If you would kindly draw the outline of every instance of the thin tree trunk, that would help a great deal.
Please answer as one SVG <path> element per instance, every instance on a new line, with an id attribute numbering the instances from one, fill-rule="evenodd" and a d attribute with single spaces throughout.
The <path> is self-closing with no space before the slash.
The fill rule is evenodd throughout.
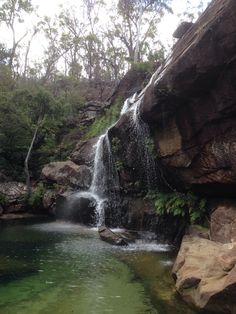
<path id="1" fill-rule="evenodd" d="M 24 162 L 24 170 L 26 175 L 26 179 L 27 195 L 29 197 L 31 193 L 30 175 L 29 170 L 29 160 L 32 152 L 33 146 L 34 144 L 38 133 L 40 121 L 39 120 L 36 128 L 34 132 L 32 140 L 28 150 L 27 155 Z"/>
<path id="2" fill-rule="evenodd" d="M 39 30 L 35 29 L 28 42 L 26 51 L 24 61 L 24 68 L 23 77 L 26 78 L 28 63 L 28 58 L 31 46 L 32 41 L 35 35 L 36 35 L 38 31 Z"/>
<path id="3" fill-rule="evenodd" d="M 140 5 L 139 16 L 138 20 L 137 31 L 137 35 L 135 48 L 134 57 L 134 62 L 136 62 L 140 61 L 140 46 L 141 26 L 143 13 L 144 11 L 141 4 Z"/>

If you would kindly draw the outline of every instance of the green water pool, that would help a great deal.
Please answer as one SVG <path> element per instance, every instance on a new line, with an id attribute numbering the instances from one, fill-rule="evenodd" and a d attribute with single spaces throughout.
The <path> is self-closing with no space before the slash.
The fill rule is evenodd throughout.
<path id="1" fill-rule="evenodd" d="M 144 243 L 140 241 L 125 248 L 114 247 L 100 240 L 96 230 L 83 227 L 78 225 L 62 222 L 48 222 L 36 223 L 22 222 L 0 223 L 0 314 L 65 314 L 69 313 L 90 314 L 103 314 L 107 313 L 122 314 L 143 314 L 147 313 L 154 314 L 195 314 L 176 296 L 172 279 L 170 273 L 173 260 L 173 254 L 168 246 L 155 243 Z"/>

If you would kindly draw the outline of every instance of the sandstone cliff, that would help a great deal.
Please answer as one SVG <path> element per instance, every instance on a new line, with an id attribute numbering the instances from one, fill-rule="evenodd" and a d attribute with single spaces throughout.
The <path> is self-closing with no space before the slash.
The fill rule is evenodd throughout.
<path id="1" fill-rule="evenodd" d="M 190 188 L 210 195 L 233 196 L 236 185 L 236 84 L 236 2 L 232 0 L 215 0 L 198 20 L 176 44 L 166 64 L 159 70 L 146 90 L 141 105 L 141 115 L 143 119 L 149 126 L 155 142 L 155 149 L 158 156 L 158 164 L 162 166 L 168 174 L 165 179 L 172 184 L 181 183 L 182 187 Z M 122 143 L 123 153 L 119 156 L 126 170 L 124 177 L 131 177 L 129 169 L 135 167 L 136 155 L 133 140 L 130 136 L 130 128 L 127 122 L 128 118 L 124 116 L 117 124 L 111 132 L 115 136 L 119 138 Z"/>

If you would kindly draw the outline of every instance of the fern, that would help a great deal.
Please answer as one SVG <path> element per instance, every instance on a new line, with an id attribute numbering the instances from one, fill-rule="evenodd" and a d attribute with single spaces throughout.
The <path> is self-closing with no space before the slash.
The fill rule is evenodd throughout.
<path id="1" fill-rule="evenodd" d="M 201 198 L 190 192 L 186 194 L 177 192 L 171 192 L 167 193 L 151 191 L 144 197 L 154 202 L 155 210 L 158 215 L 163 215 L 167 214 L 175 217 L 179 216 L 180 217 L 187 217 L 192 224 L 200 222 L 204 217 L 206 213 L 206 200 Z"/>

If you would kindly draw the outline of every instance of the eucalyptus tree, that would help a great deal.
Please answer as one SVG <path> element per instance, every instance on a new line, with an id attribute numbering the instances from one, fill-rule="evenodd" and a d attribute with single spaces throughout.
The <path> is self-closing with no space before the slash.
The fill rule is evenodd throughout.
<path id="1" fill-rule="evenodd" d="M 63 9 L 59 15 L 59 24 L 61 28 L 61 39 L 60 39 L 63 44 L 64 50 L 67 46 L 67 52 L 63 55 L 64 61 L 64 74 L 69 75 L 75 78 L 79 79 L 81 75 L 82 69 L 82 63 L 83 59 L 82 54 L 82 50 L 83 40 L 85 35 L 86 27 L 85 22 L 78 15 L 74 7 Z"/>
<path id="2" fill-rule="evenodd" d="M 0 12 L 0 24 L 5 24 L 7 28 L 11 31 L 12 42 L 11 47 L 11 53 L 9 59 L 9 65 L 13 70 L 14 61 L 16 58 L 16 51 L 20 44 L 27 35 L 29 30 L 25 30 L 21 35 L 17 36 L 17 31 L 16 33 L 17 25 L 20 23 L 24 23 L 25 14 L 26 15 L 31 13 L 35 10 L 31 2 L 31 0 L 3 0 L 1 1 Z"/>
<path id="3" fill-rule="evenodd" d="M 67 41 L 61 32 L 60 25 L 60 20 L 56 17 L 52 18 L 45 16 L 42 22 L 42 30 L 44 34 L 47 41 L 47 46 L 44 52 L 43 67 L 42 79 L 41 80 L 44 85 L 50 80 L 54 81 L 53 80 L 56 73 L 57 75 L 58 70 L 57 66 L 59 61 L 62 57 L 66 55 L 66 54 L 70 48 Z"/>
<path id="4" fill-rule="evenodd" d="M 126 48 L 128 53 L 128 57 L 130 62 L 137 62 L 142 60 L 144 56 L 150 48 L 149 42 L 153 40 L 157 34 L 157 26 L 163 16 L 165 11 L 173 12 L 169 6 L 171 0 L 119 0 L 118 5 L 118 13 L 121 19 L 112 20 L 114 21 L 115 33 L 116 37 L 123 43 Z"/>

